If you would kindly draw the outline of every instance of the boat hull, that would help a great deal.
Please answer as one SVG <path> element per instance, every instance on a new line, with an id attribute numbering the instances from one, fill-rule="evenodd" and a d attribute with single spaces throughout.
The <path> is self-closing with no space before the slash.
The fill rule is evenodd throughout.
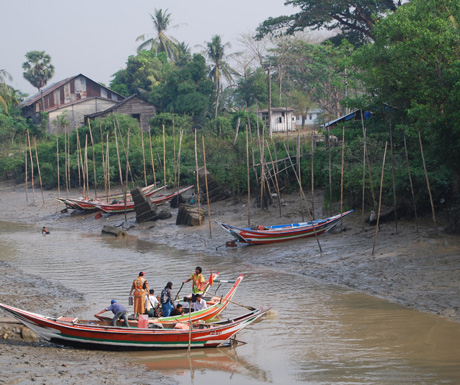
<path id="1" fill-rule="evenodd" d="M 317 235 L 321 235 L 330 231 L 346 216 L 350 214 L 354 210 L 350 210 L 341 214 L 325 219 L 313 221 L 313 226 L 311 222 L 292 224 L 265 227 L 261 230 L 246 228 L 241 228 L 218 222 L 218 224 L 240 242 L 251 244 L 268 244 L 282 242 L 300 238 L 311 237 Z"/>
<path id="2" fill-rule="evenodd" d="M 224 346 L 228 340 L 241 330 L 265 314 L 269 309 L 259 309 L 232 320 L 194 326 L 191 331 L 182 329 L 148 329 L 104 326 L 65 321 L 61 321 L 15 308 L 1 303 L 0 307 L 12 315 L 42 338 L 48 341 L 68 346 L 108 350 L 141 350 L 174 349 L 194 348 L 215 347 Z"/>

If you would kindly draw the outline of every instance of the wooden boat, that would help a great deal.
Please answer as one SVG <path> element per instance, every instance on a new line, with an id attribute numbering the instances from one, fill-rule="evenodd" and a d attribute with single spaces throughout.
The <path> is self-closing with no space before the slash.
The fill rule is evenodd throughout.
<path id="1" fill-rule="evenodd" d="M 53 318 L 33 313 L 0 303 L 0 307 L 10 314 L 45 340 L 59 344 L 89 349 L 122 350 L 144 350 L 188 348 L 189 344 L 191 348 L 214 347 L 225 346 L 230 338 L 234 336 L 241 330 L 265 314 L 270 308 L 261 308 L 236 318 L 208 324 L 204 323 L 192 323 L 192 329 L 188 329 L 188 324 L 180 324 L 181 328 L 176 324 L 174 328 L 152 328 L 150 324 L 148 328 L 132 328 L 101 325 L 102 321 L 86 321 L 73 317 L 65 317 Z"/>
<path id="2" fill-rule="evenodd" d="M 207 300 L 208 308 L 197 311 L 193 311 L 190 316 L 187 312 L 181 316 L 176 316 L 153 318 L 149 318 L 149 324 L 155 324 L 160 323 L 169 326 L 177 322 L 189 322 L 189 318 L 191 318 L 192 322 L 199 321 L 208 321 L 219 316 L 232 300 L 238 286 L 245 276 L 241 275 L 234 281 L 222 280 L 217 279 L 218 273 L 213 275 L 216 283 L 225 282 L 233 283 L 232 287 L 224 297 L 212 296 Z M 103 320 L 110 324 L 112 317 L 97 316 L 98 319 Z M 139 322 L 135 319 L 130 319 L 129 322 L 131 326 L 137 326 Z M 122 322 L 118 320 L 118 323 L 121 327 Z M 204 291 L 206 292 L 209 286 L 209 284 Z M 176 301 L 180 303 L 184 301 Z M 185 306 L 189 306 L 186 303 Z"/>
<path id="3" fill-rule="evenodd" d="M 134 202 L 131 200 L 126 202 L 126 209 L 125 206 L 124 200 L 119 201 L 121 202 L 115 203 L 99 203 L 95 204 L 97 208 L 107 213 L 111 214 L 122 213 L 126 211 L 128 212 L 134 210 Z M 159 195 L 151 198 L 152 203 L 158 205 L 169 201 L 176 196 L 185 192 L 189 190 L 195 186 L 189 186 L 170 194 L 163 195 Z"/>
<path id="4" fill-rule="evenodd" d="M 115 194 L 99 199 L 87 198 L 83 197 L 77 198 L 55 198 L 59 201 L 65 204 L 69 208 L 90 211 L 99 210 L 96 204 L 103 203 L 110 203 L 116 201 L 124 200 L 124 194 Z M 142 191 L 145 196 L 152 197 L 158 192 L 165 188 L 163 187 L 165 186 L 157 187 L 153 184 L 143 188 Z M 128 201 L 132 200 L 130 193 L 128 191 L 127 196 Z"/>
<path id="5" fill-rule="evenodd" d="M 237 227 L 219 222 L 215 222 L 227 231 L 239 242 L 250 244 L 266 244 L 286 241 L 299 238 L 315 236 L 315 232 L 319 235 L 329 232 L 340 222 L 342 218 L 353 212 L 353 210 L 348 211 L 325 219 L 315 220 L 311 222 L 295 223 L 291 224 L 270 226 L 257 226 L 249 228 Z"/>

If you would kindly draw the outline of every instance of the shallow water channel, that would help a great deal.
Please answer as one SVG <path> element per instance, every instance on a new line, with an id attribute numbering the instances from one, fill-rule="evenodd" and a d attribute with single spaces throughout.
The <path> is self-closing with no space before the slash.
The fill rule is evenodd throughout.
<path id="1" fill-rule="evenodd" d="M 136 238 L 120 239 L 76 232 L 54 230 L 49 236 L 42 236 L 37 227 L 0 223 L 0 259 L 28 274 L 33 274 L 61 284 L 84 294 L 89 309 L 81 314 L 61 314 L 88 317 L 106 307 L 113 297 L 126 306 L 132 281 L 142 269 L 150 285 L 158 293 L 170 279 L 173 283 L 173 290 L 176 294 L 182 281 L 189 277 L 196 265 L 201 265 L 206 277 L 211 270 L 220 273 L 222 278 L 235 278 L 242 273 L 245 277 L 234 298 L 236 302 L 255 307 L 271 305 L 273 309 L 269 315 L 241 332 L 236 338 L 247 343 L 231 348 L 193 350 L 190 356 L 180 351 L 116 353 L 149 369 L 171 377 L 180 384 L 213 384 L 217 383 L 254 384 L 270 383 L 281 384 L 301 383 L 312 384 L 458 384 L 460 380 L 460 325 L 435 316 L 408 309 L 373 297 L 331 285 L 327 285 L 305 276 L 285 273 L 279 265 L 276 270 L 270 267 L 251 264 L 251 255 L 263 251 L 255 246 L 243 254 L 230 253 L 216 257 L 190 253 L 165 246 L 141 241 Z M 231 304 L 224 313 L 225 317 L 244 313 L 246 309 Z M 45 307 L 43 314 L 51 315 Z M 70 303 L 65 308 L 72 310 Z"/>

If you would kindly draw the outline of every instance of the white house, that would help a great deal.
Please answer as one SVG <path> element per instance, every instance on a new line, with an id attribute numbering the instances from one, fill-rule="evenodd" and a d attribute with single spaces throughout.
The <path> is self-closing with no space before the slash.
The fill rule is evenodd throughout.
<path id="1" fill-rule="evenodd" d="M 294 114 L 294 109 L 287 107 L 276 107 L 271 109 L 271 116 L 272 114 L 271 123 L 271 128 L 273 133 L 277 132 L 296 131 L 296 118 Z M 268 121 L 269 117 L 269 113 L 268 109 L 258 110 L 258 116 L 262 118 L 268 128 L 269 126 Z"/>

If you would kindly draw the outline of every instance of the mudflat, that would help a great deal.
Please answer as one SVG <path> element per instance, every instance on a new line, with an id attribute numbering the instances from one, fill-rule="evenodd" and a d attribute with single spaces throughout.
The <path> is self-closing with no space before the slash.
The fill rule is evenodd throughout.
<path id="1" fill-rule="evenodd" d="M 436 234 L 431 217 L 417 220 L 418 232 L 414 221 L 399 221 L 381 224 L 373 250 L 376 228 L 362 223 L 361 212 L 354 212 L 329 235 L 267 246 L 253 246 L 245 248 L 245 255 L 255 264 L 266 264 L 266 255 L 282 257 L 282 262 L 275 267 L 287 272 L 295 272 L 377 296 L 405 306 L 460 322 L 460 236 L 443 234 L 442 217 Z M 33 381 L 50 384 L 59 383 L 85 384 L 106 383 L 165 383 L 166 379 L 160 376 L 153 377 L 142 369 L 130 367 L 117 355 L 109 352 L 91 352 L 59 348 L 39 341 L 32 342 L 21 339 L 21 325 L 1 323 L 0 362 L 2 369 L 1 383 L 18 384 Z M 0 183 L 0 209 L 3 221 L 29 223 L 38 233 L 44 225 L 52 232 L 54 227 L 65 228 L 83 232 L 100 233 L 103 225 L 120 225 L 124 220 L 123 214 L 96 219 L 95 213 L 73 215 L 69 212 L 61 213 L 64 205 L 53 198 L 59 196 L 56 190 L 44 191 L 43 198 L 39 189 L 35 189 L 35 197 L 29 187 L 26 200 L 25 186 L 4 181 Z M 127 213 L 129 234 L 144 240 L 167 244 L 190 253 L 226 255 L 239 252 L 238 248 L 225 248 L 225 241 L 233 239 L 207 217 L 200 227 L 175 227 L 175 209 L 171 219 L 135 225 L 135 213 Z M 31 277 L 13 269 L 7 263 L 1 263 L 0 276 L 0 302 L 19 304 L 27 310 L 37 311 L 46 304 L 47 309 L 58 308 L 62 296 L 74 297 L 75 303 L 74 312 L 85 305 L 78 294 L 67 288 L 43 284 L 37 286 L 48 288 L 46 294 L 34 295 L 39 277 Z M 299 194 L 282 195 L 281 210 L 277 203 L 265 210 L 250 206 L 251 224 L 279 224 L 297 222 L 309 219 L 307 212 L 301 212 Z M 211 220 L 244 226 L 248 224 L 248 207 L 246 198 L 231 199 L 210 204 Z M 337 214 L 340 210 L 339 206 L 328 211 L 323 208 L 322 195 L 317 193 L 314 200 L 315 219 Z M 71 197 L 79 197 L 78 190 L 72 190 Z M 202 205 L 203 210 L 208 211 L 207 205 Z M 16 290 L 21 286 L 21 294 Z"/>

